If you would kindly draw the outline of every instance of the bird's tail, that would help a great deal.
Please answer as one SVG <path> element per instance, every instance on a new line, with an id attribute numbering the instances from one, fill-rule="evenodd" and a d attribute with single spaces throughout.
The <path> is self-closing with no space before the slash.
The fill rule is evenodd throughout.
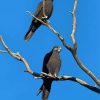
<path id="1" fill-rule="evenodd" d="M 28 41 L 32 36 L 36 30 L 38 28 L 34 26 L 32 27 L 30 27 L 30 28 L 24 37 L 24 39 Z"/>
<path id="2" fill-rule="evenodd" d="M 50 93 L 52 82 L 53 81 L 49 79 L 48 81 L 47 79 L 45 80 L 44 81 L 40 89 L 39 90 L 37 95 L 39 95 L 42 91 L 42 100 L 48 100 L 49 95 Z"/>

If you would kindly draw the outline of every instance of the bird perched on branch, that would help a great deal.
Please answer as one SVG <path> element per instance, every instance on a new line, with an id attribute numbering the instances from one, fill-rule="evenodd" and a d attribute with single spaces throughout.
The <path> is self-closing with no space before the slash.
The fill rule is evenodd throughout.
<path id="1" fill-rule="evenodd" d="M 43 6 L 43 1 L 41 1 L 36 11 L 35 11 L 34 16 L 37 17 L 38 19 L 41 19 L 42 21 L 44 21 L 44 22 L 47 21 L 50 17 L 52 13 L 53 10 L 53 0 L 45 0 L 44 6 Z M 25 40 L 29 40 L 37 29 L 43 24 L 35 18 L 34 17 L 27 33 L 26 34 L 24 38 Z M 43 7 L 44 7 L 44 8 Z"/>
<path id="2" fill-rule="evenodd" d="M 45 55 L 43 63 L 43 71 L 42 69 L 43 72 L 53 76 L 53 77 L 57 77 L 61 66 L 61 62 L 59 52 L 60 54 L 61 48 L 60 46 L 55 46 L 50 52 Z M 38 94 L 36 95 L 40 94 L 41 91 L 42 93 L 42 100 L 48 100 L 48 97 L 50 93 L 52 82 L 54 80 L 50 79 L 43 79 L 43 83 L 40 89 L 39 90 Z"/>

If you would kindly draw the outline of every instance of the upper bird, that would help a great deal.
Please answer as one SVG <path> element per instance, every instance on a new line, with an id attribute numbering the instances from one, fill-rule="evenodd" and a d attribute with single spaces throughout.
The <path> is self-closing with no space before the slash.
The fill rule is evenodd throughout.
<path id="1" fill-rule="evenodd" d="M 42 20 L 43 21 L 45 21 L 44 18 L 46 15 L 47 19 L 45 20 L 48 20 L 51 16 L 53 9 L 53 0 L 45 0 L 44 9 L 44 14 L 43 11 L 43 1 L 40 2 L 37 9 L 34 14 L 34 16 Z M 37 29 L 43 24 L 35 18 L 33 18 L 32 22 L 29 29 L 24 38 L 25 40 L 29 40 Z M 45 13 L 45 16 L 44 15 Z"/>
<path id="2" fill-rule="evenodd" d="M 61 47 L 59 46 L 55 46 L 50 52 L 45 55 L 43 63 L 43 71 L 42 69 L 43 72 L 51 75 L 55 77 L 57 77 L 61 66 L 61 61 L 59 53 L 60 53 L 61 49 Z M 43 83 L 40 89 L 38 95 L 41 91 L 42 93 L 42 100 L 48 100 L 48 97 L 50 93 L 52 82 L 54 80 L 50 79 L 43 79 Z"/>

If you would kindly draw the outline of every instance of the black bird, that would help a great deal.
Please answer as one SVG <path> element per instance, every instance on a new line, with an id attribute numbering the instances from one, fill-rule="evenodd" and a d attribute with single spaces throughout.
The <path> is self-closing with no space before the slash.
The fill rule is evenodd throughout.
<path id="1" fill-rule="evenodd" d="M 61 66 L 61 62 L 59 52 L 60 54 L 61 48 L 60 46 L 55 46 L 50 52 L 45 55 L 43 63 L 43 71 L 42 69 L 43 72 L 51 75 L 55 77 L 57 77 Z M 44 78 L 43 83 L 40 89 L 39 90 L 38 95 L 41 91 L 42 93 L 42 100 L 48 100 L 48 97 L 51 89 L 51 85 L 53 80 L 51 79 L 45 79 Z"/>
<path id="2" fill-rule="evenodd" d="M 45 20 L 49 19 L 52 13 L 53 9 L 53 0 L 45 0 L 45 7 L 44 8 L 45 8 L 44 12 L 47 17 L 47 18 L 48 19 L 44 20 L 43 7 L 43 1 L 41 1 L 34 15 L 36 15 L 34 16 L 42 20 L 43 21 L 47 21 Z M 24 38 L 25 40 L 29 40 L 37 29 L 43 24 L 34 18 L 33 19 L 29 29 Z"/>

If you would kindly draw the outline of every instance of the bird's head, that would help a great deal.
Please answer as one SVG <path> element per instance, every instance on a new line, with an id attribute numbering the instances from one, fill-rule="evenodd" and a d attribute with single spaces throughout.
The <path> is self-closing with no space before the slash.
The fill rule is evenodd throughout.
<path id="1" fill-rule="evenodd" d="M 53 51 L 55 51 L 59 53 L 61 50 L 62 49 L 61 46 L 55 46 L 53 49 Z"/>

